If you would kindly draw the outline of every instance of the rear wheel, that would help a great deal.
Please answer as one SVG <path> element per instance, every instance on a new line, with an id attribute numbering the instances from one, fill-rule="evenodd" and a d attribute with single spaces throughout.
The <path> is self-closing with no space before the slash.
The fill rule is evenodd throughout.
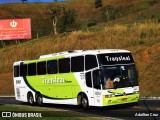
<path id="1" fill-rule="evenodd" d="M 27 96 L 28 102 L 30 105 L 34 105 L 34 99 L 32 93 L 28 93 L 28 98 Z"/>
<path id="2" fill-rule="evenodd" d="M 40 106 L 42 106 L 43 102 L 42 95 L 40 94 L 38 94 L 36 100 L 37 104 Z"/>

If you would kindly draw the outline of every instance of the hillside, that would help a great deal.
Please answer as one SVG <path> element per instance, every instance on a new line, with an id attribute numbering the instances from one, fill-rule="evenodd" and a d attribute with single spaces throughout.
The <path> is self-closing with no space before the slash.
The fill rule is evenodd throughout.
<path id="1" fill-rule="evenodd" d="M 126 49 L 131 51 L 138 68 L 139 72 L 140 91 L 142 96 L 160 96 L 160 88 L 159 90 L 160 82 L 160 74 L 159 76 L 160 68 L 160 15 L 158 11 L 160 11 L 160 1 L 153 4 L 149 3 L 144 0 L 115 0 L 114 2 L 111 0 L 103 0 L 103 4 L 114 6 L 118 8 L 124 8 L 120 10 L 121 17 L 117 19 L 106 22 L 101 22 L 94 26 L 87 28 L 86 25 L 91 22 L 98 20 L 101 17 L 97 14 L 100 13 L 100 9 L 95 9 L 94 7 L 93 0 L 74 0 L 67 3 L 63 3 L 64 6 L 70 7 L 76 9 L 78 15 L 77 21 L 80 25 L 81 30 L 76 31 L 64 34 L 60 34 L 56 36 L 51 36 L 51 25 L 49 25 L 49 19 L 48 15 L 44 14 L 45 9 L 49 6 L 62 4 L 62 3 L 58 3 L 54 4 L 52 3 L 48 4 L 46 3 L 42 4 L 38 3 L 28 4 L 12 4 L 8 5 L 8 7 L 0 5 L 0 12 L 4 14 L 0 14 L 0 19 L 4 18 L 23 17 L 32 17 L 33 34 L 35 31 L 41 31 L 43 37 L 36 39 L 31 40 L 27 42 L 21 43 L 17 45 L 12 45 L 5 47 L 7 48 L 0 49 L 0 95 L 4 95 L 13 94 L 12 66 L 14 61 L 24 60 L 31 59 L 37 59 L 40 55 L 53 53 L 63 51 L 79 49 L 106 49 L 110 48 L 115 49 Z M 33 14 L 33 8 L 35 9 Z M 27 12 L 29 14 L 24 14 Z M 18 10 L 21 9 L 21 11 Z"/>

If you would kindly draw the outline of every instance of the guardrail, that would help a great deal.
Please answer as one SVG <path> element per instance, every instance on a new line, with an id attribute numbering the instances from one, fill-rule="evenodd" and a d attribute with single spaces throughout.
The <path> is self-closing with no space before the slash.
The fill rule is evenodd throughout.
<path id="1" fill-rule="evenodd" d="M 147 97 L 140 97 L 140 99 L 141 99 L 148 100 L 146 99 L 153 100 L 160 100 L 160 97 L 149 96 Z"/>

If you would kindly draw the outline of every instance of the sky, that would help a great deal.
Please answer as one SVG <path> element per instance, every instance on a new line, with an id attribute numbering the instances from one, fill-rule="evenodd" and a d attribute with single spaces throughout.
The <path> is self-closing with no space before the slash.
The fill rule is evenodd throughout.
<path id="1" fill-rule="evenodd" d="M 20 0 L 0 0 L 0 4 L 13 3 L 23 2 Z M 52 2 L 57 1 L 55 0 L 27 0 L 27 2 Z M 65 1 L 67 0 L 56 0 L 58 1 Z"/>

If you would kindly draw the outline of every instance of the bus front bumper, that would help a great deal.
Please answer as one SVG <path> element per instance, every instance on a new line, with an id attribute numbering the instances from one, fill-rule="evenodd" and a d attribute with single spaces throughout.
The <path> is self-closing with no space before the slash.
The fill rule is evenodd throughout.
<path id="1" fill-rule="evenodd" d="M 103 106 L 107 106 L 116 105 L 130 103 L 138 102 L 139 98 L 139 94 L 132 94 L 130 95 L 120 96 L 110 97 L 106 97 L 104 94 L 103 99 Z"/>

